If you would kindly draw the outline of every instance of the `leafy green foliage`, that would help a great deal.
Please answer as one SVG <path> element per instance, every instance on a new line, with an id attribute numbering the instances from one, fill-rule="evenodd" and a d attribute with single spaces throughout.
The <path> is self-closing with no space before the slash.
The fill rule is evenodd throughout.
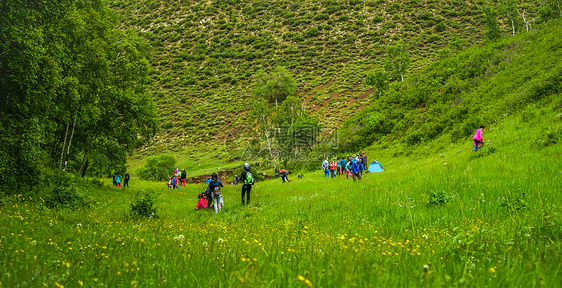
<path id="1" fill-rule="evenodd" d="M 104 3 L 96 0 L 81 1 L 66 0 L 38 5 L 3 1 L 0 24 L 3 28 L 0 32 L 0 78 L 4 95 L 0 100 L 0 119 L 3 123 L 0 139 L 0 171 L 3 176 L 0 182 L 0 189 L 33 185 L 42 167 L 55 167 L 62 170 L 86 173 L 87 166 L 97 174 L 103 174 L 124 165 L 126 154 L 155 133 L 156 115 L 151 96 L 145 89 L 149 64 L 147 43 L 132 32 L 125 32 L 115 29 L 114 14 Z M 118 147 L 118 152 L 107 147 Z M 115 164 L 112 168 L 108 163 Z"/>
<path id="2" fill-rule="evenodd" d="M 378 70 L 373 71 L 366 75 L 365 82 L 368 85 L 374 86 L 377 90 L 377 93 L 379 97 L 383 95 L 388 89 L 389 84 L 388 80 L 388 76 L 386 72 L 385 71 L 381 69 L 376 69 Z"/>
<path id="3" fill-rule="evenodd" d="M 45 205 L 49 208 L 68 208 L 73 209 L 88 208 L 91 206 L 92 200 L 80 190 L 85 186 L 77 183 L 73 176 L 63 172 L 55 171 L 55 172 L 48 181 L 53 185 L 53 187 L 50 193 L 45 200 Z"/>
<path id="4" fill-rule="evenodd" d="M 408 46 L 402 41 L 394 45 L 387 45 L 386 50 L 387 56 L 384 64 L 385 70 L 389 72 L 389 80 L 397 80 L 404 81 L 404 76 L 407 72 L 411 62 L 411 60 L 409 55 Z"/>
<path id="5" fill-rule="evenodd" d="M 174 157 L 169 155 L 160 155 L 160 156 L 147 157 L 145 166 L 141 167 L 136 171 L 138 176 L 140 179 L 161 181 L 169 179 L 170 175 L 173 174 L 174 168 L 175 170 L 176 161 Z"/>
<path id="6" fill-rule="evenodd" d="M 443 191 L 441 190 L 434 190 L 429 193 L 429 204 L 431 205 L 435 205 L 446 204 L 449 200 L 450 197 Z"/>
<path id="7" fill-rule="evenodd" d="M 505 207 L 510 213 L 517 212 L 526 209 L 528 205 L 527 202 L 527 197 L 526 193 L 522 192 L 518 193 L 514 193 L 510 191 L 508 191 L 505 197 L 501 200 L 500 205 L 501 207 Z"/>
<path id="8" fill-rule="evenodd" d="M 525 111 L 525 107 L 532 103 L 542 105 L 556 100 L 562 92 L 562 62 L 554 60 L 561 57 L 562 31 L 560 21 L 554 21 L 540 31 L 500 40 L 496 43 L 482 47 L 474 47 L 464 52 L 444 58 L 433 63 L 421 73 L 413 75 L 403 83 L 392 82 L 384 96 L 377 99 L 366 108 L 351 117 L 342 127 L 341 132 L 349 137 L 342 138 L 341 144 L 344 149 L 350 149 L 367 146 L 375 142 L 396 141 L 409 145 L 416 145 L 434 139 L 441 138 L 444 142 L 466 141 L 480 125 L 485 125 L 508 115 Z M 556 142 L 558 129 L 556 128 L 539 142 L 552 143 Z M 485 149 L 482 154 L 491 153 L 492 149 Z"/>
<path id="9" fill-rule="evenodd" d="M 268 74 L 262 71 L 257 75 L 255 76 L 255 80 L 253 94 L 259 97 L 262 97 L 271 103 L 281 103 L 289 96 L 293 95 L 296 91 L 296 83 L 292 76 L 285 67 L 278 67 L 272 72 Z"/>
<path id="10" fill-rule="evenodd" d="M 494 41 L 501 37 L 501 34 L 497 20 L 497 11 L 492 8 L 489 6 L 484 6 L 483 10 L 485 17 L 485 21 L 486 31 L 485 35 L 488 40 Z"/>
<path id="11" fill-rule="evenodd" d="M 140 191 L 137 195 L 134 200 L 131 204 L 131 208 L 130 213 L 132 217 L 137 218 L 143 218 L 152 219 L 159 218 L 158 214 L 157 216 L 156 197 L 154 191 L 151 190 L 147 191 Z"/>

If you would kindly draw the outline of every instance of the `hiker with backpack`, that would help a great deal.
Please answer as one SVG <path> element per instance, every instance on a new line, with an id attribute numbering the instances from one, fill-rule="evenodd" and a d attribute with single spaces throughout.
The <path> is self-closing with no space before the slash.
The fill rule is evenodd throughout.
<path id="1" fill-rule="evenodd" d="M 242 205 L 249 205 L 250 203 L 250 194 L 253 183 L 254 185 L 254 180 L 250 167 L 248 163 L 244 163 L 244 171 L 241 173 L 240 178 L 242 182 L 242 186 L 241 197 Z M 246 204 L 245 201 L 245 194 L 246 196 Z"/>
<path id="2" fill-rule="evenodd" d="M 351 160 L 350 159 L 349 155 L 348 154 L 347 159 L 348 159 L 345 165 L 346 175 L 346 179 L 349 179 L 349 176 L 352 175 L 352 164 L 353 164 Z"/>
<path id="3" fill-rule="evenodd" d="M 345 171 L 346 161 L 344 157 L 341 157 L 341 161 L 340 159 L 338 164 L 339 168 L 339 174 L 342 175 L 343 175 Z"/>
<path id="4" fill-rule="evenodd" d="M 361 166 L 360 160 L 353 162 L 352 167 L 352 171 L 353 181 L 356 182 L 357 177 L 360 181 L 361 179 L 361 170 L 360 166 Z"/>
<path id="5" fill-rule="evenodd" d="M 281 169 L 279 172 L 279 174 L 282 179 L 283 183 L 287 182 L 291 182 L 290 181 L 288 178 L 288 174 L 290 174 L 290 171 L 289 171 L 285 169 Z"/>
<path id="6" fill-rule="evenodd" d="M 217 196 L 213 194 L 215 194 L 215 188 L 219 188 L 219 195 L 220 193 L 220 187 L 224 187 L 222 183 L 218 178 L 218 177 L 217 173 L 213 173 L 211 176 L 211 180 L 208 185 L 207 189 L 205 191 L 208 201 L 207 209 L 210 208 L 214 201 Z"/>
<path id="7" fill-rule="evenodd" d="M 477 129 L 473 138 L 473 147 L 472 151 L 475 151 L 480 150 L 483 144 L 483 137 L 482 133 L 484 128 L 486 128 L 482 125 L 481 124 L 480 129 Z"/>
<path id="8" fill-rule="evenodd" d="M 126 185 L 127 187 L 128 188 L 129 188 L 129 184 L 128 183 L 130 179 L 130 175 L 127 171 L 124 176 L 123 183 L 123 189 Z"/>

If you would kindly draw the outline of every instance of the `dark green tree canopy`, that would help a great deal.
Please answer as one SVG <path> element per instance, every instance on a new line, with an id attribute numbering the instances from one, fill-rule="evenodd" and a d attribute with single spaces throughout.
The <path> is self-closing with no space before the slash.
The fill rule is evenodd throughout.
<path id="1" fill-rule="evenodd" d="M 156 116 L 151 97 L 145 89 L 147 76 L 149 47 L 134 33 L 121 31 L 115 28 L 114 17 L 104 1 L 97 0 L 25 1 L 0 0 L 0 88 L 3 92 L 0 98 L 0 119 L 3 124 L 0 132 L 0 188 L 17 187 L 19 183 L 32 184 L 43 167 L 49 167 L 72 171 L 85 171 L 89 164 L 97 173 L 106 174 L 113 169 L 124 169 L 127 152 L 155 133 Z"/>
<path id="2" fill-rule="evenodd" d="M 265 98 L 270 103 L 281 103 L 289 96 L 294 95 L 297 89 L 296 83 L 292 76 L 285 67 L 279 67 L 268 74 L 262 71 L 255 76 L 253 94 L 257 96 Z"/>

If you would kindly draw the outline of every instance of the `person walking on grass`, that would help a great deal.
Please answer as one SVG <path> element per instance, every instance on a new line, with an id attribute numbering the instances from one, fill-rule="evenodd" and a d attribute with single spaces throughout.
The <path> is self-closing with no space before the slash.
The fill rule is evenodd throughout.
<path id="1" fill-rule="evenodd" d="M 171 177 L 170 182 L 171 180 L 171 185 L 172 189 L 179 189 L 178 183 L 177 181 L 177 177 Z"/>
<path id="2" fill-rule="evenodd" d="M 123 187 L 124 189 L 126 185 L 127 188 L 129 188 L 129 184 L 128 183 L 130 179 L 130 174 L 127 172 L 126 172 L 123 179 Z"/>
<path id="3" fill-rule="evenodd" d="M 118 173 L 117 172 L 115 178 L 116 186 L 120 188 L 121 186 L 121 175 Z"/>
<path id="4" fill-rule="evenodd" d="M 332 178 L 336 178 L 336 171 L 338 167 L 337 160 L 335 157 L 329 164 L 330 173 Z"/>
<path id="5" fill-rule="evenodd" d="M 207 208 L 212 208 L 211 206 L 215 200 L 213 196 L 214 192 L 215 192 L 215 188 L 220 187 L 224 187 L 222 183 L 218 178 L 218 177 L 217 173 L 213 173 L 211 176 L 211 180 L 208 185 L 207 189 L 205 191 L 208 200 L 208 204 Z"/>
<path id="6" fill-rule="evenodd" d="M 344 157 L 340 157 L 342 158 L 340 159 L 338 164 L 339 168 L 339 174 L 342 175 L 343 175 L 345 171 L 346 161 Z"/>
<path id="7" fill-rule="evenodd" d="M 349 179 L 349 176 L 353 174 L 352 171 L 353 171 L 352 168 L 353 163 L 352 162 L 350 159 L 349 155 L 348 157 L 348 161 L 347 161 L 345 166 L 346 172 L 346 179 Z"/>
<path id="8" fill-rule="evenodd" d="M 240 176 L 240 180 L 242 181 L 242 185 L 241 198 L 242 206 L 251 204 L 250 203 L 250 194 L 253 183 L 254 185 L 254 180 L 250 167 L 248 163 L 244 163 L 244 169 Z M 246 197 L 246 203 L 245 200 L 245 195 Z"/>
<path id="9" fill-rule="evenodd" d="M 486 128 L 482 125 L 481 124 L 480 129 L 477 129 L 473 138 L 473 147 L 472 151 L 475 151 L 480 150 L 483 144 L 483 129 Z"/>
<path id="10" fill-rule="evenodd" d="M 362 163 L 364 167 L 363 172 L 364 170 L 366 174 L 368 172 L 368 168 L 369 164 L 367 155 L 366 154 L 364 150 L 362 153 L 361 160 L 362 158 Z"/>
<path id="11" fill-rule="evenodd" d="M 182 169 L 180 175 L 180 185 L 186 186 L 186 173 L 185 169 Z"/>
<path id="12" fill-rule="evenodd" d="M 321 166 L 324 172 L 324 177 L 329 177 L 330 175 L 329 168 L 329 164 L 327 156 L 323 162 L 322 161 L 322 166 Z"/>
<path id="13" fill-rule="evenodd" d="M 354 161 L 352 165 L 352 173 L 354 183 L 356 180 L 357 179 L 361 180 L 361 173 L 360 164 L 362 164 L 358 161 Z"/>

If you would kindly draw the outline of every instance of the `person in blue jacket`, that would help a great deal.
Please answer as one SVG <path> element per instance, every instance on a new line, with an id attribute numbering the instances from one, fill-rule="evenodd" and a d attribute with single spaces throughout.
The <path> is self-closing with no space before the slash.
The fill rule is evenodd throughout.
<path id="1" fill-rule="evenodd" d="M 343 175 L 345 171 L 346 161 L 344 157 L 341 157 L 341 160 L 339 162 L 339 174 L 342 175 Z"/>
<path id="2" fill-rule="evenodd" d="M 355 161 L 354 163 L 353 161 L 352 167 L 353 181 L 355 182 L 357 178 L 360 180 L 361 180 L 361 165 L 360 161 Z"/>

